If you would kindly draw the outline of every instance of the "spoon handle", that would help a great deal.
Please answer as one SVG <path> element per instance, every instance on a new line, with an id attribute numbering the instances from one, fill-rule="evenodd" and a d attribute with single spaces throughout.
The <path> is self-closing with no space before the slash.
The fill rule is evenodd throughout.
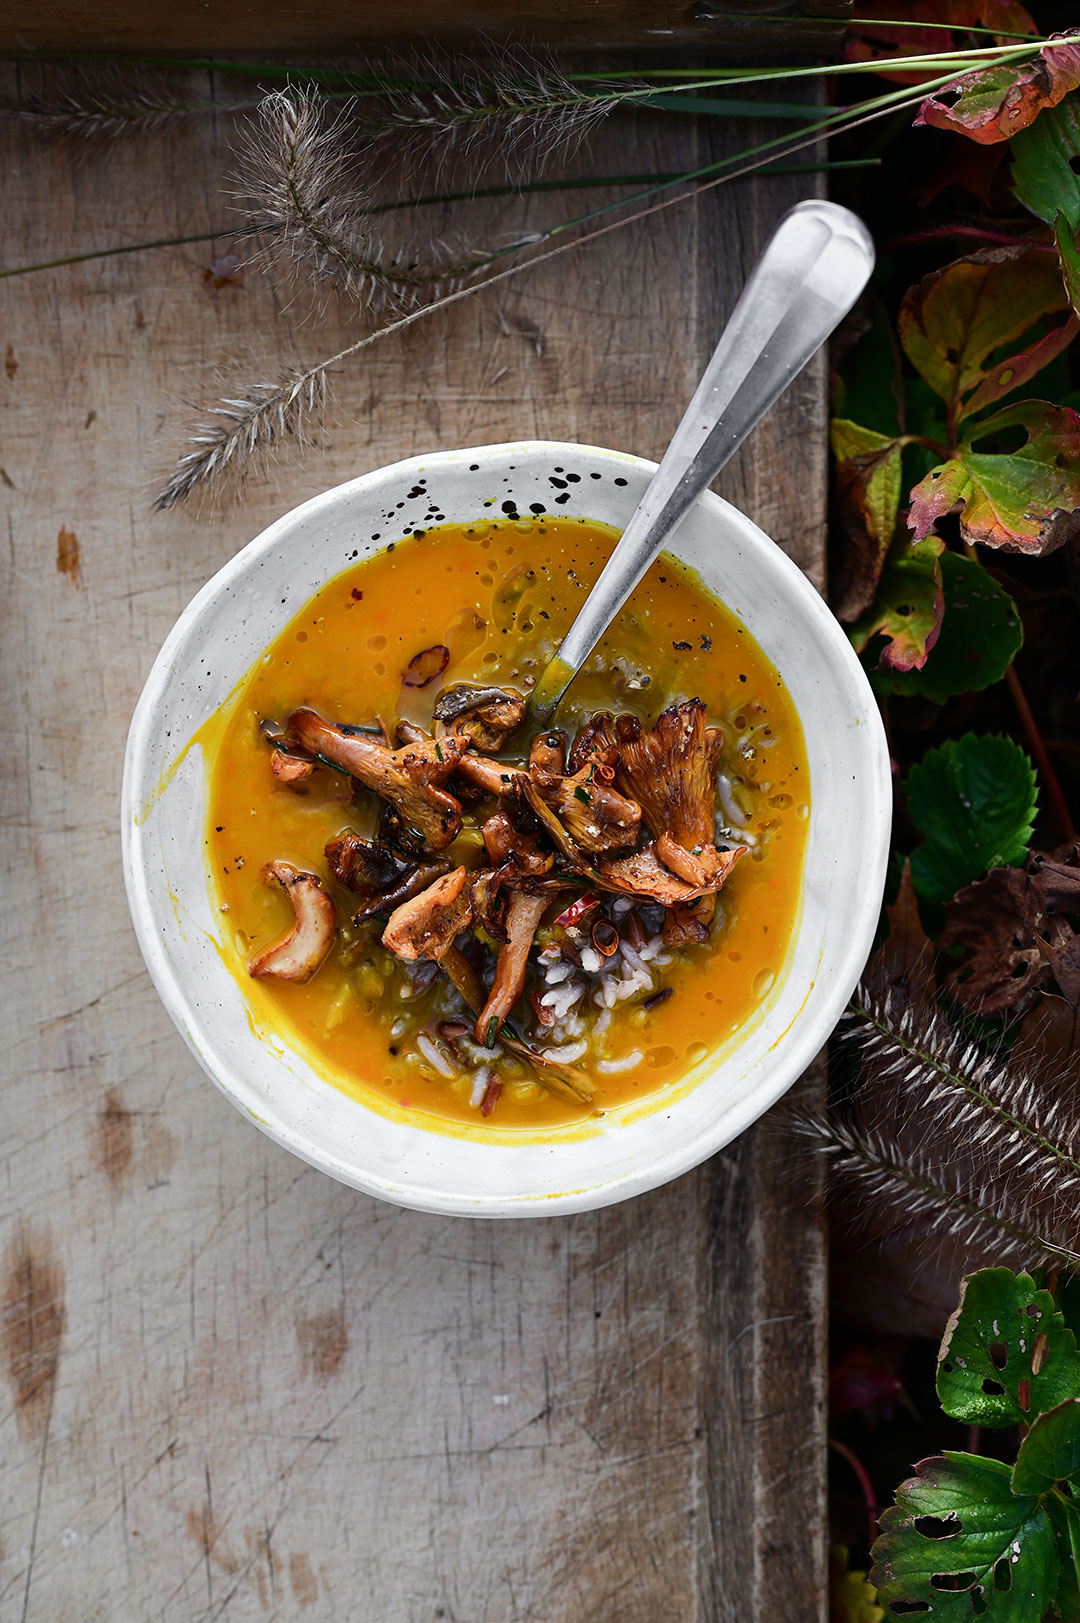
<path id="1" fill-rule="evenodd" d="M 750 276 L 691 401 L 637 509 L 561 645 L 539 679 L 530 700 L 530 714 L 541 723 L 550 718 L 563 693 L 681 518 L 855 303 L 874 269 L 874 247 L 864 224 L 847 209 L 826 201 L 810 200 L 793 207 L 781 221 Z"/>

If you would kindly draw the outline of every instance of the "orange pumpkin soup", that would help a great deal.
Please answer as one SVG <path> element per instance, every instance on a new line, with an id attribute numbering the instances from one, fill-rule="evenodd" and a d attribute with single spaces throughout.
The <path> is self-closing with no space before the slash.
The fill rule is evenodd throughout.
<path id="1" fill-rule="evenodd" d="M 213 737 L 206 847 L 227 957 L 238 978 L 272 997 L 277 1025 L 351 1096 L 432 1120 L 536 1131 L 634 1102 L 660 1103 L 678 1081 L 758 1014 L 783 966 L 798 914 L 810 787 L 800 724 L 781 680 L 748 633 L 687 567 L 665 553 L 648 571 L 568 692 L 552 728 L 541 732 L 523 714 L 529 690 L 565 633 L 618 538 L 606 525 L 560 516 L 443 525 L 395 543 L 329 581 L 269 646 L 206 736 Z"/>

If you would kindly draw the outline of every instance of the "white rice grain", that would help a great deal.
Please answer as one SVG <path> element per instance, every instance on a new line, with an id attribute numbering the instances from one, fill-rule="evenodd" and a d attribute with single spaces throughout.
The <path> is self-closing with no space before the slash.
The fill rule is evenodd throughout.
<path id="1" fill-rule="evenodd" d="M 642 1050 L 635 1050 L 617 1059 L 603 1060 L 594 1062 L 594 1068 L 600 1075 L 614 1075 L 628 1070 L 640 1064 L 643 1057 Z"/>
<path id="2" fill-rule="evenodd" d="M 472 1108 L 479 1108 L 482 1103 L 490 1078 L 490 1071 L 488 1067 L 482 1066 L 476 1071 L 470 1096 L 469 1103 Z"/>
<path id="3" fill-rule="evenodd" d="M 588 973 L 594 974 L 599 973 L 605 963 L 602 955 L 591 946 L 585 946 L 581 952 L 581 958 L 582 968 Z"/>
<path id="4" fill-rule="evenodd" d="M 725 818 L 730 826 L 741 830 L 746 826 L 748 819 L 743 813 L 735 798 L 733 787 L 729 778 L 720 772 L 717 776 L 717 789 L 723 808 Z"/>
<path id="5" fill-rule="evenodd" d="M 588 1043 L 583 1040 L 563 1047 L 542 1049 L 541 1053 L 545 1059 L 559 1063 L 568 1064 L 580 1059 L 587 1051 Z"/>
<path id="6" fill-rule="evenodd" d="M 421 1033 L 417 1036 L 416 1043 L 417 1049 L 434 1069 L 445 1078 L 451 1079 L 457 1074 L 447 1058 L 430 1038 L 425 1033 Z"/>

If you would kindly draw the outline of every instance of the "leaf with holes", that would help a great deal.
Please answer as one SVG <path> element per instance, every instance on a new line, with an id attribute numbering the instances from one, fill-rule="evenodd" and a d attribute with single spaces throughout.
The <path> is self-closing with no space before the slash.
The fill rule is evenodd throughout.
<path id="1" fill-rule="evenodd" d="M 1042 557 L 1080 536 L 1080 416 L 1074 410 L 1033 400 L 1015 404 L 972 426 L 971 435 L 961 442 L 953 459 L 932 470 L 912 492 L 908 522 L 917 538 L 926 537 L 934 523 L 961 503 L 960 533 L 967 544 L 980 543 Z M 1019 433 L 1025 440 L 1017 449 L 984 451 L 975 449 L 980 444 L 1006 441 Z"/>
<path id="2" fill-rule="evenodd" d="M 958 1421 L 994 1428 L 1020 1424 L 1080 1394 L 1080 1360 L 1075 1339 L 1047 1291 L 1037 1289 L 1029 1274 L 998 1268 L 982 1270 L 964 1279 L 958 1306 L 948 1322 L 939 1354 L 937 1389 L 944 1411 Z"/>
<path id="3" fill-rule="evenodd" d="M 1060 1563 L 1053 1525 L 1038 1496 L 1013 1494 L 1007 1464 L 963 1453 L 949 1453 L 920 1462 L 916 1475 L 897 1489 L 896 1503 L 879 1518 L 882 1533 L 873 1546 L 870 1578 L 889 1617 L 925 1612 L 937 1623 L 961 1623 L 980 1615 L 989 1623 L 1038 1623 L 1053 1600 L 1058 1587 Z"/>
<path id="4" fill-rule="evenodd" d="M 1077 327 L 1071 318 L 1028 341 L 1025 349 L 1001 359 L 997 352 L 1024 337 L 1045 317 L 1068 306 L 1054 254 L 1009 246 L 978 251 L 926 276 L 906 293 L 898 317 L 901 342 L 909 359 L 930 386 L 949 404 L 958 421 L 1027 383 L 1071 341 Z"/>
<path id="5" fill-rule="evenodd" d="M 1056 1483 L 1065 1481 L 1080 1471 L 1080 1396 L 1068 1398 L 1037 1418 L 1022 1442 L 1012 1474 L 1012 1489 L 1016 1494 L 1047 1493 Z"/>
<path id="6" fill-rule="evenodd" d="M 927 752 L 912 769 L 904 785 L 909 815 L 924 839 L 911 855 L 911 876 L 918 895 L 928 902 L 943 904 L 987 870 L 1002 865 L 1015 865 L 1024 861 L 1030 840 L 1037 799 L 1034 769 L 1025 751 L 1011 740 L 997 736 L 969 734 Z"/>
<path id="7" fill-rule="evenodd" d="M 881 667 L 905 672 L 924 664 L 940 630 L 944 603 L 939 559 L 945 544 L 932 534 L 924 539 L 899 543 L 886 562 L 874 602 L 850 630 L 849 637 L 856 652 L 861 653 L 877 635 L 886 639 L 877 658 Z"/>
<path id="8" fill-rule="evenodd" d="M 1072 37 L 1055 38 L 1043 46 L 1035 60 L 1022 63 L 1003 63 L 965 73 L 948 86 L 931 94 L 923 103 L 914 123 L 959 131 L 973 140 L 985 144 L 1008 140 L 1031 124 L 1043 109 L 1053 108 L 1080 84 L 1080 42 Z"/>
<path id="9" fill-rule="evenodd" d="M 901 488 L 902 440 L 861 427 L 850 420 L 835 419 L 831 426 L 832 449 L 837 459 L 836 488 L 840 523 L 846 542 L 843 564 L 834 581 L 834 611 L 843 622 L 853 620 L 870 605 L 896 528 Z"/>
<path id="10" fill-rule="evenodd" d="M 1023 642 L 1023 632 L 1019 614 L 1011 597 L 978 563 L 961 555 L 945 552 L 941 558 L 944 611 L 940 633 L 923 667 L 907 672 L 871 671 L 871 684 L 877 692 L 923 697 L 940 704 L 952 696 L 982 689 L 1001 679 Z"/>
<path id="11" fill-rule="evenodd" d="M 1012 190 L 1019 201 L 1046 224 L 1053 224 L 1059 213 L 1063 213 L 1074 230 L 1080 227 L 1080 99 L 1068 99 L 1041 117 L 1011 142 L 1012 172 Z"/>

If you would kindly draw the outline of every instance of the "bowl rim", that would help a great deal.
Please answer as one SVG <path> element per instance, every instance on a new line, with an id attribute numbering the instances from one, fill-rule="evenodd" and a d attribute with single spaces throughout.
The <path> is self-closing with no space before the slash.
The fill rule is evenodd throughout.
<path id="1" fill-rule="evenodd" d="M 140 854 L 142 843 L 139 793 L 152 743 L 149 724 L 188 639 L 204 610 L 240 579 L 295 526 L 345 502 L 373 481 L 439 465 L 500 460 L 511 454 L 545 459 L 563 455 L 603 457 L 651 476 L 658 464 L 630 453 L 573 441 L 525 440 L 432 451 L 385 464 L 324 490 L 285 512 L 243 546 L 210 577 L 181 612 L 157 654 L 133 712 L 125 750 L 121 798 L 123 872 L 132 923 L 148 973 L 164 1007 L 202 1069 L 228 1100 L 274 1142 L 338 1181 L 397 1205 L 427 1212 L 488 1218 L 554 1216 L 595 1209 L 650 1191 L 690 1171 L 745 1131 L 784 1095 L 812 1063 L 840 1019 L 870 950 L 884 884 L 891 822 L 891 775 L 884 731 L 866 674 L 828 605 L 796 563 L 745 513 L 709 489 L 694 504 L 714 505 L 773 549 L 776 564 L 862 697 L 870 725 L 865 730 L 867 761 L 863 788 L 873 820 L 867 862 L 878 882 L 870 887 L 875 899 L 852 930 L 809 1019 L 782 1032 L 783 1058 L 766 1068 L 742 1097 L 718 1115 L 713 1132 L 687 1138 L 654 1161 L 597 1184 L 563 1192 L 465 1197 L 416 1183 L 401 1184 L 330 1154 L 287 1123 L 276 1119 L 263 1098 L 258 1113 L 248 1101 L 249 1086 L 238 1068 L 212 1051 L 208 1056 L 193 1034 L 196 1013 L 169 961 L 157 929 Z"/>

